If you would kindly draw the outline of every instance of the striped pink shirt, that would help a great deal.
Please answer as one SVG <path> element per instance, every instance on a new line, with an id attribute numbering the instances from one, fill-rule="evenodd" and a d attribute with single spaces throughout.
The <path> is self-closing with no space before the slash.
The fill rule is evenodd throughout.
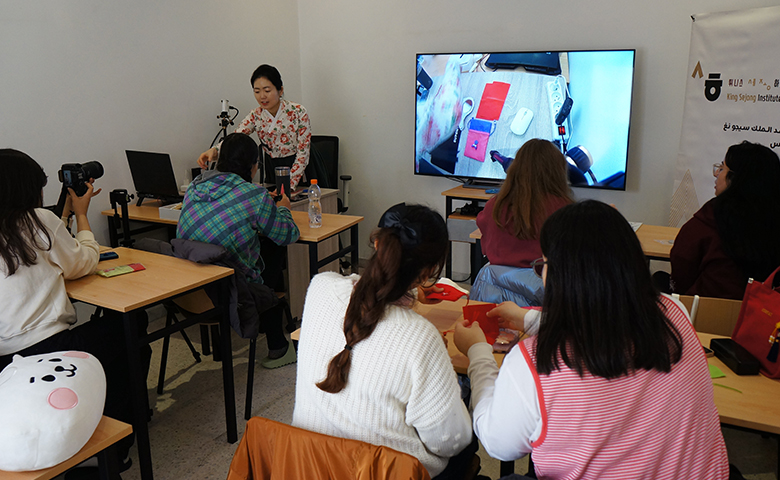
<path id="1" fill-rule="evenodd" d="M 662 297 L 667 313 L 683 338 L 683 356 L 668 373 L 640 370 L 627 376 L 609 380 L 587 374 L 583 378 L 560 362 L 561 368 L 541 377 L 536 371 L 535 337 L 525 340 L 520 346 L 535 378 L 543 422 L 541 436 L 532 444 L 535 469 L 540 479 L 728 479 L 728 465 L 727 454 L 713 397 L 712 385 L 705 357 L 697 337 L 684 312 L 669 299 Z"/>

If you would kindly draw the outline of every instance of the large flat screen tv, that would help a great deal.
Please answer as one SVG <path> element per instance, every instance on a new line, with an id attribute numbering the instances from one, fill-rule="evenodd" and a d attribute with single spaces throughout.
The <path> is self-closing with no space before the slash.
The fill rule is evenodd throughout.
<path id="1" fill-rule="evenodd" d="M 498 183 L 506 177 L 506 169 L 521 146 L 529 139 L 540 138 L 552 141 L 566 156 L 569 163 L 569 178 L 572 186 L 625 190 L 635 61 L 635 50 L 596 50 L 592 51 L 469 53 L 417 54 L 415 152 L 415 174 L 445 176 L 471 183 Z"/>

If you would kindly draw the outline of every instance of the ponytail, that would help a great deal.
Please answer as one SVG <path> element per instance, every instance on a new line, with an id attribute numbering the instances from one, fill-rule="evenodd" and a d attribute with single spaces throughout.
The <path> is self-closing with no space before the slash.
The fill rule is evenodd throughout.
<path id="1" fill-rule="evenodd" d="M 373 232 L 370 239 L 372 244 L 376 243 L 377 248 L 355 288 L 346 311 L 344 322 L 345 348 L 330 361 L 326 378 L 317 384 L 318 388 L 329 393 L 337 393 L 345 388 L 351 365 L 351 353 L 356 344 L 370 336 L 379 322 L 383 319 L 388 306 L 409 295 L 409 291 L 419 280 L 423 273 L 434 268 L 437 275 L 441 272 L 446 257 L 448 237 L 445 223 L 439 214 L 424 206 L 399 204 L 386 211 L 379 223 L 379 228 Z"/>

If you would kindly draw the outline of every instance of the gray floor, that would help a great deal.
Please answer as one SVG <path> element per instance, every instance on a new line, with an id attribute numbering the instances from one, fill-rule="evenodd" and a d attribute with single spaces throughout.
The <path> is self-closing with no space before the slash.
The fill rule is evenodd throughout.
<path id="1" fill-rule="evenodd" d="M 173 336 L 164 393 L 158 396 L 155 390 L 162 341 L 155 343 L 149 382 L 149 398 L 154 410 L 153 420 L 149 423 L 155 479 L 225 479 L 236 445 L 227 444 L 223 402 L 220 365 L 207 356 L 199 365 L 195 363 L 179 334 Z M 292 419 L 296 370 L 294 365 L 268 371 L 258 365 L 255 372 L 255 383 L 252 414 L 287 423 Z M 762 439 L 760 435 L 723 428 L 731 462 L 738 466 L 747 478 L 764 480 L 775 479 L 778 446 L 775 439 Z M 244 429 L 243 414 L 248 356 L 248 341 L 233 336 L 237 408 L 239 419 L 239 439 Z M 499 462 L 489 457 L 481 450 L 482 473 L 493 479 L 499 478 Z M 133 467 L 122 475 L 123 480 L 140 479 L 135 452 L 133 448 Z M 517 473 L 524 473 L 528 467 L 524 459 L 515 463 Z M 265 341 L 261 339 L 258 343 L 258 359 L 266 355 Z M 200 337 L 198 328 L 191 328 L 191 337 L 199 348 Z M 162 315 L 161 311 L 153 309 L 150 313 L 151 319 Z"/>

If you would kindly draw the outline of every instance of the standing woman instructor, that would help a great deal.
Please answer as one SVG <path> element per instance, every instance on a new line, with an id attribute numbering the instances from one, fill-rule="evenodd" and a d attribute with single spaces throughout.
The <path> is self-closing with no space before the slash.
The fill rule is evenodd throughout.
<path id="1" fill-rule="evenodd" d="M 259 107 L 250 112 L 238 126 L 234 132 L 248 134 L 256 132 L 262 146 L 265 183 L 273 183 L 275 179 L 274 168 L 278 166 L 290 166 L 290 187 L 293 191 L 301 180 L 309 160 L 311 136 L 310 122 L 308 114 L 303 106 L 289 101 L 283 98 L 284 90 L 280 72 L 274 67 L 263 63 L 252 73 L 251 82 Z M 219 145 L 201 154 L 197 162 L 201 168 L 207 168 L 209 162 L 215 162 L 218 157 Z"/>

